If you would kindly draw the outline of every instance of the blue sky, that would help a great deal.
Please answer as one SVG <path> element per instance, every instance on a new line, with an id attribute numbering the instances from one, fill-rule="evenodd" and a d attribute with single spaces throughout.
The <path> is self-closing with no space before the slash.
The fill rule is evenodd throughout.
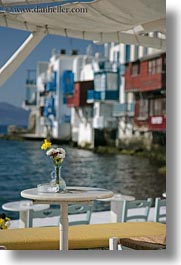
<path id="1" fill-rule="evenodd" d="M 58 51 L 61 49 L 66 49 L 67 53 L 73 49 L 77 49 L 80 55 L 81 54 L 85 53 L 88 45 L 92 43 L 92 41 L 88 41 L 71 38 L 64 37 L 52 35 L 47 35 L 41 42 L 32 52 L 21 65 L 7 81 L 0 88 L 0 102 L 7 102 L 16 106 L 21 106 L 22 102 L 25 98 L 25 84 L 27 69 L 35 69 L 38 61 L 48 61 L 51 55 L 51 52 L 54 47 Z M 27 38 L 30 33 L 29 32 L 12 29 L 8 28 L 4 28 L 0 27 L 0 67 L 6 62 L 13 53 L 22 43 Z M 93 52 L 102 52 L 102 46 L 93 44 Z"/>

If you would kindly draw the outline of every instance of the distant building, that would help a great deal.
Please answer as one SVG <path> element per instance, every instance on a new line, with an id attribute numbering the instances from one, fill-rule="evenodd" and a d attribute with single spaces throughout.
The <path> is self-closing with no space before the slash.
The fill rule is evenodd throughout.
<path id="1" fill-rule="evenodd" d="M 133 62 L 129 62 L 126 66 L 125 75 L 125 90 L 126 94 L 133 93 L 133 99 L 135 104 L 133 124 L 133 134 L 139 136 L 141 135 L 159 142 L 159 135 L 164 143 L 165 142 L 166 122 L 166 53 L 158 53 L 143 57 L 140 59 Z"/>
<path id="2" fill-rule="evenodd" d="M 64 91 L 62 85 L 62 80 L 66 70 L 72 72 L 73 64 L 73 60 L 74 56 L 66 56 L 62 50 L 60 54 L 56 54 L 54 50 L 49 62 L 39 62 L 37 66 L 36 75 L 36 81 L 32 82 L 31 79 L 27 79 L 26 85 L 27 89 L 31 91 L 31 93 L 27 93 L 27 98 L 26 97 L 25 103 L 25 107 L 31 109 L 30 119 L 29 126 L 30 131 L 37 137 L 46 137 L 59 138 L 63 140 L 71 140 L 70 111 L 66 104 L 66 99 L 64 96 Z M 73 86 L 73 78 L 70 82 L 70 87 Z M 32 97 L 37 99 L 32 102 Z M 33 82 L 33 87 L 30 87 L 31 83 Z M 32 90 L 32 89 L 36 86 L 36 90 Z M 31 98 L 28 96 L 31 95 Z"/>
<path id="3" fill-rule="evenodd" d="M 84 146 L 92 148 L 98 145 L 115 144 L 117 127 L 116 119 L 112 116 L 113 106 L 114 102 L 118 102 L 119 98 L 119 72 L 117 69 L 113 69 L 113 63 L 110 62 L 108 56 L 100 56 L 100 54 L 96 54 L 95 56 L 91 58 L 83 68 L 82 72 L 84 75 L 78 80 L 74 82 L 74 91 L 73 95 L 67 97 L 67 105 L 72 108 L 72 118 L 71 116 L 72 124 L 72 141 L 77 143 L 80 146 L 84 147 Z"/>
<path id="4" fill-rule="evenodd" d="M 99 145 L 115 145 L 119 146 L 140 139 L 149 143 L 153 140 L 155 133 L 164 135 L 166 119 L 165 114 L 165 72 L 166 62 L 165 53 L 151 48 L 146 48 L 133 45 L 106 43 L 104 46 L 104 55 L 99 54 L 91 55 L 88 49 L 86 55 L 78 55 L 76 51 L 72 51 L 72 54 L 68 55 L 65 50 L 61 50 L 59 54 L 53 51 L 49 62 L 40 62 L 38 63 L 36 72 L 28 71 L 28 77 L 26 83 L 27 95 L 24 106 L 31 111 L 29 122 L 29 131 L 38 137 L 50 137 L 61 140 L 70 140 L 79 146 L 93 148 Z"/>
<path id="5" fill-rule="evenodd" d="M 155 76 L 149 73 L 147 77 L 147 70 L 143 70 L 144 67 L 141 62 L 146 61 L 150 55 L 150 59 L 156 57 L 164 52 L 160 50 L 135 45 L 113 44 L 110 50 L 110 61 L 119 61 L 121 83 L 120 81 L 120 94 L 119 103 L 115 103 L 113 109 L 113 115 L 117 120 L 117 140 L 116 145 L 121 147 L 125 145 L 136 142 L 140 141 L 146 144 L 150 145 L 152 141 L 153 131 L 153 126 L 156 133 L 156 126 L 150 125 L 155 121 L 156 123 L 156 117 L 150 118 L 149 126 L 144 127 L 141 126 L 141 122 L 138 123 L 139 117 L 137 120 L 138 102 L 138 95 L 140 96 L 140 100 L 139 105 L 144 104 L 143 100 L 146 95 L 140 86 L 139 80 L 145 79 L 142 84 L 145 82 L 145 87 L 146 85 L 151 92 L 151 86 L 150 82 L 154 82 Z M 165 88 L 160 88 L 160 83 L 155 89 L 155 93 L 161 89 L 163 91 L 160 93 L 165 93 Z M 160 33 L 155 32 L 154 35 L 160 35 Z M 165 122 L 165 118 L 163 118 L 163 123 Z M 163 138 L 165 137 L 165 133 L 163 133 Z M 153 33 L 148 34 L 153 36 Z M 161 75 L 163 78 L 163 73 Z M 130 84 L 131 80 L 133 82 Z"/>

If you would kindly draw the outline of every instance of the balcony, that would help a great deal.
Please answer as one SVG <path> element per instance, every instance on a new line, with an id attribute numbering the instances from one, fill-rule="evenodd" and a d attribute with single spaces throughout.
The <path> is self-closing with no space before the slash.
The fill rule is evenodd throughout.
<path id="1" fill-rule="evenodd" d="M 118 101 L 119 99 L 119 89 L 120 83 L 119 72 L 105 71 L 101 71 L 103 72 L 96 72 L 94 75 L 94 90 L 89 90 L 87 96 L 87 101 L 88 103 L 92 103 L 96 101 L 109 101 L 107 100 L 114 101 Z"/>
<path id="2" fill-rule="evenodd" d="M 149 129 L 153 131 L 166 131 L 166 117 L 163 115 L 160 115 L 156 116 L 150 116 L 149 119 L 148 123 L 149 125 Z"/>
<path id="3" fill-rule="evenodd" d="M 92 103 L 96 101 L 108 101 L 108 100 L 112 101 L 119 100 L 119 91 L 99 91 L 89 90 L 87 96 L 87 101 L 88 103 Z"/>
<path id="4" fill-rule="evenodd" d="M 106 128 L 112 129 L 116 129 L 117 127 L 117 122 L 115 118 L 102 116 L 96 116 L 98 117 L 94 117 L 93 120 L 93 128 L 96 129 L 100 129 L 98 130 Z"/>
<path id="5" fill-rule="evenodd" d="M 125 115 L 132 117 L 130 116 L 134 116 L 135 110 L 135 104 L 133 103 L 125 103 L 119 104 L 121 103 L 115 103 L 113 106 L 113 116 L 116 117 L 127 116 Z"/>
<path id="6" fill-rule="evenodd" d="M 125 77 L 125 88 L 126 92 L 140 92 L 153 91 L 158 90 L 165 89 L 166 85 L 166 81 L 165 62 L 164 64 L 165 58 L 165 54 L 160 54 L 160 56 L 159 57 L 153 54 L 152 57 L 146 58 L 148 57 L 146 57 L 139 62 L 131 62 L 126 66 Z"/>
<path id="7" fill-rule="evenodd" d="M 36 106 L 37 102 L 37 93 L 35 88 L 31 87 L 26 87 L 26 97 L 24 101 L 24 106 L 27 107 Z"/>
<path id="8" fill-rule="evenodd" d="M 25 108 L 30 109 L 34 108 L 35 105 L 36 107 L 37 101 L 37 95 L 36 78 L 36 70 L 32 69 L 28 69 L 27 72 L 26 85 L 26 96 L 24 101 L 23 104 Z"/>
<path id="9" fill-rule="evenodd" d="M 93 90 L 88 90 L 91 89 L 94 87 L 93 81 L 79 81 L 74 83 L 74 92 L 73 96 L 67 96 L 67 103 L 68 107 L 82 107 L 87 105 L 87 92 L 90 91 L 95 91 Z"/>

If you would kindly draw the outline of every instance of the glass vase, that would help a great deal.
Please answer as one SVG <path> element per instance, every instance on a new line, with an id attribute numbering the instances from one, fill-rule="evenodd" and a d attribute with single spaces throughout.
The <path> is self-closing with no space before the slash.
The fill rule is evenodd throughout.
<path id="1" fill-rule="evenodd" d="M 59 192 L 67 190 L 66 189 L 66 184 L 64 180 L 61 175 L 62 171 L 61 170 L 61 166 L 55 166 L 55 182 Z"/>

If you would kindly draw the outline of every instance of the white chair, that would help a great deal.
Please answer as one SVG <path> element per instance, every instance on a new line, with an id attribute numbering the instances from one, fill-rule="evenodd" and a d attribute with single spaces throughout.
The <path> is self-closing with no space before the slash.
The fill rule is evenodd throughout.
<path id="1" fill-rule="evenodd" d="M 49 208 L 49 209 L 42 210 L 38 211 L 36 211 L 32 209 L 29 212 L 29 227 L 33 227 L 34 226 L 33 223 L 33 219 L 36 218 L 45 219 L 43 218 L 57 217 L 57 219 L 60 215 L 60 209 Z M 47 224 L 48 221 L 46 222 L 46 226 L 50 226 L 52 224 L 48 225 Z M 42 226 L 44 226 L 43 224 L 42 222 Z M 58 227 L 58 222 L 57 225 Z"/>
<path id="2" fill-rule="evenodd" d="M 73 220 L 69 221 L 69 225 L 70 225 L 89 224 L 90 222 L 93 206 L 93 204 L 91 203 L 89 204 L 76 204 L 68 206 L 68 209 L 69 217 L 72 215 L 85 213 L 85 216 L 82 217 L 82 214 L 81 217 L 81 219 L 77 219 L 77 217 L 76 216 L 76 220 Z M 38 211 L 30 210 L 29 215 L 29 227 L 33 227 L 33 219 L 36 218 L 41 218 L 57 217 L 56 223 L 55 226 L 58 226 L 59 224 L 60 213 L 60 209 L 54 208 L 48 208 L 50 209 Z M 50 224 L 51 225 L 47 225 L 47 221 L 45 226 L 53 226 Z"/>
<path id="3" fill-rule="evenodd" d="M 69 217 L 72 215 L 79 214 L 84 214 L 86 215 L 82 218 L 78 220 L 75 220 L 69 221 L 69 225 L 75 225 L 86 224 L 90 224 L 90 221 L 93 208 L 93 203 L 89 203 L 91 204 L 85 204 L 79 205 L 81 204 L 74 205 L 70 205 L 68 208 L 68 212 L 70 216 Z"/>
<path id="4" fill-rule="evenodd" d="M 126 199 L 123 203 L 122 218 L 122 220 L 120 221 L 125 222 L 132 220 L 136 220 L 141 221 L 139 220 L 146 221 L 147 222 L 150 209 L 152 203 L 152 199 L 150 198 L 146 199 L 148 200 L 142 200 L 126 201 Z M 135 209 L 136 211 L 136 213 L 132 214 L 130 214 L 131 209 L 132 210 Z M 139 211 L 141 208 L 141 213 L 139 213 Z"/>
<path id="5" fill-rule="evenodd" d="M 166 223 L 166 199 L 162 199 L 158 197 L 155 200 L 155 207 L 154 218 L 154 222 L 157 222 Z"/>

